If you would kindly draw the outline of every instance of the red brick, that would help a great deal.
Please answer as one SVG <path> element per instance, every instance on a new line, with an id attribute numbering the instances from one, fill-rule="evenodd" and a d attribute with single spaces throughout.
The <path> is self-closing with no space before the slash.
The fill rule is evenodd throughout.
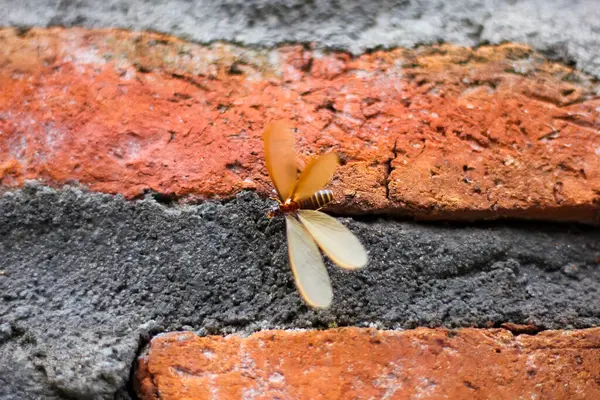
<path id="1" fill-rule="evenodd" d="M 321 331 L 263 331 L 244 338 L 238 336 L 218 337 L 200 337 L 188 332 L 174 332 L 155 337 L 151 342 L 148 353 L 138 359 L 137 390 L 141 399 L 310 399 L 407 399 L 411 398 L 446 399 L 587 399 L 600 398 L 600 328 L 575 331 L 545 331 L 535 335 L 513 335 L 510 331 L 499 329 L 469 329 L 450 330 L 421 328 L 407 331 L 380 331 L 372 329 L 344 328 Z"/>
<path id="2" fill-rule="evenodd" d="M 343 53 L 325 53 L 292 46 L 269 50 L 252 50 L 225 44 L 202 46 L 159 34 L 106 30 L 62 29 L 33 29 L 22 35 L 11 29 L 0 30 L 0 183 L 5 187 L 20 186 L 25 179 L 38 179 L 55 186 L 77 181 L 93 190 L 138 197 L 147 189 L 192 199 L 230 196 L 240 189 L 254 189 L 265 195 L 273 190 L 264 167 L 260 136 L 267 121 L 278 118 L 291 119 L 298 129 L 298 151 L 304 162 L 311 154 L 337 150 L 345 162 L 332 183 L 338 203 L 333 207 L 351 212 L 382 212 L 432 219 L 471 219 L 511 217 L 600 223 L 600 84 L 574 69 L 548 61 L 527 47 L 511 44 L 470 49 L 447 45 L 373 52 L 356 58 Z"/>

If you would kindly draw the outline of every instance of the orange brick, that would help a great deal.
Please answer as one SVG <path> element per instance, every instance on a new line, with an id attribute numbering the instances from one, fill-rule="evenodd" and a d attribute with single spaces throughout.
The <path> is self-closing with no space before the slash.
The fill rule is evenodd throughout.
<path id="1" fill-rule="evenodd" d="M 225 44 L 202 46 L 160 34 L 119 31 L 120 30 L 34 29 L 21 36 L 15 29 L 0 30 L 0 131 L 0 183 L 7 188 L 21 185 L 24 179 L 38 179 L 55 186 L 77 181 L 93 190 L 136 197 L 148 190 L 190 198 L 228 197 L 245 188 L 268 194 L 273 189 L 265 171 L 260 136 L 266 123 L 275 118 L 290 118 L 298 128 L 298 150 L 303 162 L 314 153 L 336 150 L 345 162 L 331 185 L 336 194 L 337 207 L 349 212 L 406 215 L 429 219 L 535 218 L 600 223 L 600 113 L 599 84 L 585 74 L 549 61 L 525 46 L 510 44 L 469 49 L 449 45 L 380 51 L 356 57 L 343 53 L 314 52 L 297 45 L 270 50 L 252 50 Z"/>
<path id="2" fill-rule="evenodd" d="M 188 332 L 176 332 L 160 335 L 152 340 L 148 353 L 140 358 L 137 379 L 138 393 L 141 399 L 305 399 L 402 399 L 417 398 L 440 399 L 514 399 L 518 398 L 561 399 L 585 399 L 600 398 L 600 328 L 572 331 L 545 331 L 535 335 L 513 335 L 510 331 L 499 329 L 465 329 L 451 330 L 422 328 L 405 331 L 380 331 L 372 329 L 344 328 L 321 331 L 263 331 L 244 338 L 238 336 L 218 337 L 200 337 Z"/>

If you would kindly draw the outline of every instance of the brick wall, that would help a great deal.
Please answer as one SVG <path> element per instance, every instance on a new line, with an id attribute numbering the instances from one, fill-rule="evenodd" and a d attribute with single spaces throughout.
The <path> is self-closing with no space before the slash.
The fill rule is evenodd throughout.
<path id="1" fill-rule="evenodd" d="M 517 42 L 468 48 L 449 44 L 380 50 L 357 55 L 302 44 L 254 48 L 224 43 L 196 44 L 168 35 L 109 29 L 60 28 L 21 30 L 7 28 L 0 31 L 0 178 L 1 286 L 4 304 L 0 306 L 0 378 L 6 398 L 106 398 L 138 396 L 145 399 L 220 398 L 593 398 L 600 396 L 599 276 L 600 248 L 600 86 L 594 76 L 550 59 L 532 48 Z M 331 311 L 310 311 L 299 298 L 289 271 L 281 221 L 268 225 L 265 215 L 273 189 L 265 169 L 261 135 L 266 122 L 285 117 L 295 124 L 299 159 L 304 164 L 311 155 L 335 149 L 343 161 L 330 186 L 336 201 L 326 210 L 344 218 L 370 251 L 371 262 L 365 272 L 347 275 L 331 269 L 336 296 Z"/>

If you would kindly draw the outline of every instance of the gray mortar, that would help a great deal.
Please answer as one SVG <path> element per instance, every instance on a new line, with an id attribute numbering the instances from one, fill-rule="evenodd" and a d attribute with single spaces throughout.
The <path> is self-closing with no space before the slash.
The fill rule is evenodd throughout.
<path id="1" fill-rule="evenodd" d="M 465 0 L 375 1 L 355 0 L 333 1 L 283 0 L 256 0 L 200 1 L 178 0 L 163 2 L 152 0 L 18 0 L 0 0 L 0 26 L 46 26 L 51 25 L 97 27 L 118 27 L 137 30 L 155 30 L 202 42 L 220 40 L 235 41 L 246 44 L 268 46 L 288 42 L 313 42 L 320 46 L 342 49 L 356 54 L 377 47 L 414 46 L 418 44 L 429 44 L 441 41 L 469 46 L 490 42 L 516 41 L 526 43 L 560 61 L 575 62 L 578 68 L 600 77 L 600 8 L 598 0 L 577 1 L 573 0 Z"/>
<path id="2" fill-rule="evenodd" d="M 226 203 L 208 202 L 195 206 L 163 205 L 150 198 L 132 202 L 117 196 L 90 193 L 73 188 L 57 190 L 31 184 L 23 189 L 2 194 L 0 203 L 0 399 L 49 398 L 107 399 L 127 397 L 125 385 L 139 345 L 150 335 L 163 330 L 192 329 L 204 334 L 238 332 L 244 334 L 263 328 L 316 328 L 336 325 L 373 325 L 383 328 L 409 328 L 417 326 L 488 326 L 505 322 L 533 323 L 545 328 L 583 328 L 600 324 L 600 267 L 600 230 L 569 225 L 499 223 L 468 226 L 417 223 L 378 219 L 340 219 L 358 235 L 369 250 L 371 260 L 366 270 L 349 273 L 328 265 L 336 294 L 331 310 L 318 312 L 306 308 L 297 294 L 287 260 L 283 221 L 275 220 L 268 228 L 265 213 L 270 204 L 249 191 Z"/>

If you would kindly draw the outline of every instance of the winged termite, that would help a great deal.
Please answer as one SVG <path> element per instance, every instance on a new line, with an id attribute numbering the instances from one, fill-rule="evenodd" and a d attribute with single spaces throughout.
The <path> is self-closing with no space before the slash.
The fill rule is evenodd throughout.
<path id="1" fill-rule="evenodd" d="M 329 190 L 321 190 L 332 177 L 339 162 L 336 153 L 330 153 L 312 159 L 299 176 L 292 133 L 289 124 L 284 121 L 274 121 L 267 126 L 263 135 L 266 165 L 278 195 L 278 205 L 269 213 L 269 217 L 285 215 L 289 257 L 296 284 L 301 295 L 310 306 L 317 308 L 327 308 L 331 303 L 333 296 L 330 280 L 318 248 L 317 244 L 332 261 L 344 269 L 356 269 L 364 267 L 367 263 L 367 252 L 354 234 L 334 218 L 318 210 L 333 200 L 333 193 Z"/>

